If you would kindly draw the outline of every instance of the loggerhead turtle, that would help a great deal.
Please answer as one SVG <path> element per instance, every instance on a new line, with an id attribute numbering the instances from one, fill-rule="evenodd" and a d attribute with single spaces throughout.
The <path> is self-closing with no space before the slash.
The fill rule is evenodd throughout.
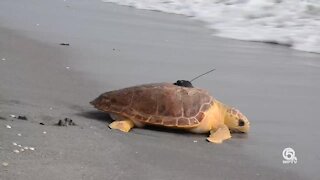
<path id="1" fill-rule="evenodd" d="M 220 143 L 224 140 L 231 138 L 230 132 L 240 132 L 247 133 L 250 127 L 250 123 L 246 117 L 236 109 L 223 104 L 209 95 L 207 91 L 202 89 L 191 87 L 185 87 L 167 83 L 155 83 L 153 84 L 146 84 L 117 90 L 104 93 L 90 103 L 96 108 L 100 110 L 111 114 L 116 120 L 108 126 L 112 129 L 117 129 L 128 133 L 133 126 L 140 127 L 147 125 L 152 125 L 163 126 L 169 128 L 183 129 L 195 133 L 211 133 L 207 140 L 214 143 Z"/>

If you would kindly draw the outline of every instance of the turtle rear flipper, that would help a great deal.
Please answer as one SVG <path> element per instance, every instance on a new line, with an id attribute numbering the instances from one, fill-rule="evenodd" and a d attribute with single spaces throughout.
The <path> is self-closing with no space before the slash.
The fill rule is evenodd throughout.
<path id="1" fill-rule="evenodd" d="M 134 125 L 134 124 L 132 120 L 128 119 L 124 120 L 115 121 L 110 124 L 109 125 L 110 128 L 113 129 L 117 129 L 123 132 L 129 132 L 132 127 L 133 129 Z"/>

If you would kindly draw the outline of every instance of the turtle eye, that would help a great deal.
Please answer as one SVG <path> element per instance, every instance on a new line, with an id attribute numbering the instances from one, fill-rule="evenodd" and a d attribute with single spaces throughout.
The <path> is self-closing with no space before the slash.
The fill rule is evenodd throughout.
<path id="1" fill-rule="evenodd" d="M 239 119 L 238 124 L 238 126 L 244 126 L 245 124 L 245 122 L 241 119 Z"/>

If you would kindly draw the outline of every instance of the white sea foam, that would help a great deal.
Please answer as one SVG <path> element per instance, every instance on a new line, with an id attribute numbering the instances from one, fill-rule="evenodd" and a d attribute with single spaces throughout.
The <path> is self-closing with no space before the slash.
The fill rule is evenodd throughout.
<path id="1" fill-rule="evenodd" d="M 123 5 L 131 6 L 139 9 L 156 10 L 164 12 L 184 15 L 189 16 L 207 23 L 209 28 L 216 30 L 215 35 L 225 37 L 243 40 L 269 42 L 288 45 L 295 49 L 310 52 L 320 53 L 320 0 L 103 0 L 103 2 L 111 2 Z"/>

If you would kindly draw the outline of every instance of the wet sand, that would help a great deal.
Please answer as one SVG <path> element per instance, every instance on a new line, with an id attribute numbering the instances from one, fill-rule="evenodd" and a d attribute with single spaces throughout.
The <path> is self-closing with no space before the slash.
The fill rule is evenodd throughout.
<path id="1" fill-rule="evenodd" d="M 318 152 L 320 146 L 318 142 L 320 121 L 318 121 L 317 110 L 320 105 L 320 70 L 320 55 L 295 51 L 283 46 L 238 41 L 211 36 L 212 31 L 205 28 L 201 22 L 196 22 L 185 17 L 157 12 L 139 10 L 96 1 L 83 0 L 77 1 L 20 1 L 2 0 L 0 6 L 0 179 L 8 180 L 17 179 L 156 179 L 317 179 L 320 156 Z M 220 145 L 211 144 L 205 141 L 206 136 L 155 129 L 134 129 L 127 134 L 108 129 L 107 125 L 110 121 L 107 115 L 96 110 L 88 103 L 101 93 L 106 91 L 149 82 L 173 82 L 179 79 L 189 79 L 214 67 L 216 71 L 194 82 L 195 86 L 209 90 L 218 99 L 225 103 L 239 108 L 251 121 L 251 132 L 247 135 L 235 134 L 233 138 Z M 297 164 L 283 164 L 282 150 L 287 147 L 292 147 L 295 151 L 298 160 Z M 72 118 L 77 126 L 60 127 L 55 125 L 59 119 Z M 17 154 L 12 151 L 20 148 L 12 144 L 14 142 L 22 146 L 35 147 L 34 151 L 26 150 Z M 27 116 L 28 120 L 22 120 L 10 117 L 11 114 Z M 69 42 L 70 46 L 58 45 Z M 2 162 L 7 162 L 9 166 L 3 166 Z M 10 124 L 11 130 L 5 127 Z"/>

